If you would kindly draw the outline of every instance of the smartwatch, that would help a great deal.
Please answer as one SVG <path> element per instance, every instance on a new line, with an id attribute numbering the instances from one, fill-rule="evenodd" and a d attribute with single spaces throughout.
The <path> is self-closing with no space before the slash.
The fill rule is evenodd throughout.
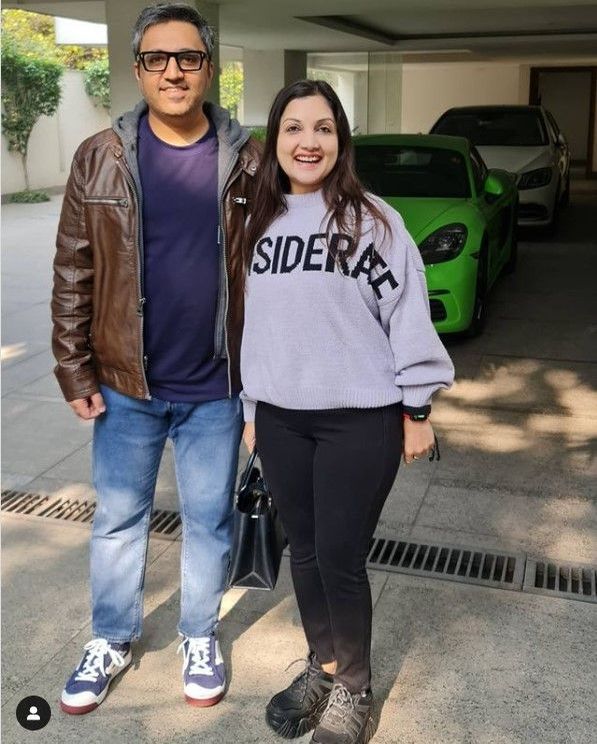
<path id="1" fill-rule="evenodd" d="M 403 417 L 415 422 L 419 422 L 426 421 L 430 415 L 431 409 L 431 405 L 426 405 L 428 406 L 416 407 L 403 406 Z"/>

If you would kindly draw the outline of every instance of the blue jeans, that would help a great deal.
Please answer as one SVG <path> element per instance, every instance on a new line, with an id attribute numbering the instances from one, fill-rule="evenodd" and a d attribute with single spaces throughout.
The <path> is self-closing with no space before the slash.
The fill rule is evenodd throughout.
<path id="1" fill-rule="evenodd" d="M 170 403 L 159 399 L 137 400 L 101 386 L 107 411 L 95 421 L 93 445 L 93 477 L 97 500 L 90 550 L 93 636 L 113 642 L 126 642 L 140 638 L 143 615 L 143 591 L 149 526 L 159 465 L 167 437 L 172 439 L 182 524 L 180 633 L 192 637 L 208 635 L 217 625 L 220 603 L 226 584 L 232 528 L 233 496 L 242 423 L 241 405 L 238 397 L 200 403 Z"/>

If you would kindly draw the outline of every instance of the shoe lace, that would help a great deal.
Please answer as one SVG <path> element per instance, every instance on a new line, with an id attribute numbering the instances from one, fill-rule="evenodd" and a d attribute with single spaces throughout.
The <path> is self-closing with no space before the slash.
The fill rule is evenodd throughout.
<path id="1" fill-rule="evenodd" d="M 310 679 L 318 673 L 318 671 L 314 665 L 311 656 L 307 658 L 299 658 L 293 661 L 287 666 L 285 671 L 288 671 L 291 667 L 300 662 L 304 663 L 304 668 L 293 680 L 290 686 L 304 694 L 306 693 Z"/>
<path id="2" fill-rule="evenodd" d="M 342 685 L 336 684 L 332 689 L 327 707 L 322 717 L 321 722 L 325 724 L 326 728 L 340 730 L 345 719 L 354 709 L 354 702 L 353 697 L 348 689 Z"/>
<path id="3" fill-rule="evenodd" d="M 191 676 L 197 674 L 212 676 L 214 673 L 210 661 L 210 637 L 189 638 L 185 638 L 178 647 L 177 654 L 182 650 L 184 662 L 183 664 L 185 670 L 188 665 Z"/>
<path id="4" fill-rule="evenodd" d="M 99 674 L 106 677 L 105 664 L 105 657 L 107 653 L 110 657 L 110 661 L 118 667 L 124 666 L 125 661 L 122 654 L 110 646 L 109 642 L 105 639 L 98 638 L 91 641 L 84 646 L 85 654 L 83 658 L 78 672 L 75 678 L 76 681 L 84 681 L 93 682 L 97 681 Z"/>

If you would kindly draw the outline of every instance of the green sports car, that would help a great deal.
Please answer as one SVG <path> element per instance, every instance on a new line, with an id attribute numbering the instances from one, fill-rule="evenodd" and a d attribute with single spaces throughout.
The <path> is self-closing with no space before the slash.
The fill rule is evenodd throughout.
<path id="1" fill-rule="evenodd" d="M 402 215 L 407 228 L 417 244 L 425 263 L 431 313 L 437 331 L 441 333 L 466 332 L 472 336 L 482 333 L 486 317 L 486 302 L 489 291 L 501 273 L 514 271 L 517 253 L 516 232 L 518 195 L 513 175 L 503 170 L 488 170 L 480 156 L 466 138 L 435 135 L 365 135 L 354 138 L 358 174 L 367 188 L 382 198 Z"/>

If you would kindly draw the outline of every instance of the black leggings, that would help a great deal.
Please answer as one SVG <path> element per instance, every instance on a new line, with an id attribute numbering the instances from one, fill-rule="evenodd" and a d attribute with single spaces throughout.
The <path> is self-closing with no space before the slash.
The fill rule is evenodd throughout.
<path id="1" fill-rule="evenodd" d="M 303 625 L 309 646 L 321 663 L 337 661 L 336 680 L 341 682 L 353 693 L 369 687 L 372 606 L 370 588 L 365 566 L 370 540 L 397 472 L 402 450 L 401 404 L 372 409 L 296 410 L 285 409 L 259 402 L 256 414 L 256 439 L 265 474 L 289 541 L 293 582 Z"/>

